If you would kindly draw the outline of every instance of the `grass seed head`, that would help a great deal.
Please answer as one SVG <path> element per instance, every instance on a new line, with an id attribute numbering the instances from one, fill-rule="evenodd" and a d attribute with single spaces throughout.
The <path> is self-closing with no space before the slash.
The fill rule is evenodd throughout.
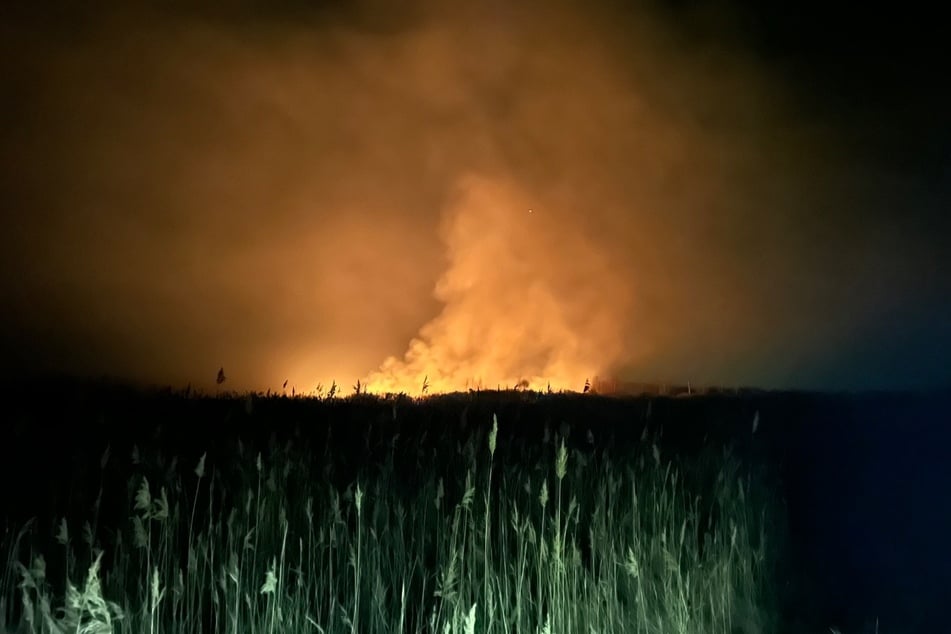
<path id="1" fill-rule="evenodd" d="M 489 444 L 490 456 L 494 458 L 494 453 L 496 448 L 496 444 L 498 428 L 497 416 L 493 413 L 493 426 L 489 434 L 489 438 L 488 440 Z"/>
<path id="2" fill-rule="evenodd" d="M 562 439 L 558 452 L 556 462 L 556 475 L 560 482 L 564 477 L 566 473 L 567 461 L 567 454 L 564 439 Z"/>

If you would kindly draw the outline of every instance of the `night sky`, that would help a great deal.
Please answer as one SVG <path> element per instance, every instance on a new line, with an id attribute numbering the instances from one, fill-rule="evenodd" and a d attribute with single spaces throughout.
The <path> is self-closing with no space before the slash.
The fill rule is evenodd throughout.
<path id="1" fill-rule="evenodd" d="M 287 379 L 300 390 L 361 379 L 381 388 L 417 386 L 425 375 L 436 390 L 527 379 L 576 389 L 592 374 L 649 381 L 814 389 L 934 388 L 951 386 L 951 217 L 951 94 L 942 20 L 910 2 L 883 10 L 853 3 L 663 2 L 244 2 L 189 3 L 5 2 L 0 10 L 0 288 L 0 358 L 6 375 L 61 372 L 172 384 L 210 385 L 222 365 L 233 389 L 274 389 Z"/>

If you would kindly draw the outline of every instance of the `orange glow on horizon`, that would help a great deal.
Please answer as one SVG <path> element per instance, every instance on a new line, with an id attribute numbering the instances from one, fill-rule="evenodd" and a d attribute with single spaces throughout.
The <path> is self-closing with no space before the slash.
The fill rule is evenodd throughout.
<path id="1" fill-rule="evenodd" d="M 448 257 L 448 266 L 435 285 L 435 297 L 444 305 L 441 313 L 422 327 L 402 358 L 390 356 L 377 371 L 361 380 L 368 391 L 378 393 L 442 393 L 481 388 L 518 387 L 539 390 L 580 390 L 587 380 L 617 361 L 618 321 L 628 303 L 625 284 L 614 276 L 602 255 L 577 232 L 566 231 L 556 214 L 535 214 L 522 188 L 506 180 L 470 175 L 460 181 L 455 198 L 444 215 L 441 233 Z"/>
<path id="2" fill-rule="evenodd" d="M 27 48 L 31 29 L 9 29 L 11 50 L 31 51 L 16 63 L 16 77 L 45 88 L 18 92 L 7 180 L 18 220 L 4 233 L 10 309 L 11 372 L 27 367 L 199 389 L 299 394 L 360 392 L 430 394 L 485 388 L 581 391 L 598 377 L 667 383 L 796 385 L 829 360 L 829 350 L 852 343 L 932 277 L 882 268 L 881 254 L 919 254 L 865 212 L 877 209 L 867 173 L 822 125 L 808 117 L 781 78 L 736 51 L 681 39 L 677 26 L 649 9 L 576 11 L 575 3 L 502 3 L 492 9 L 463 3 L 422 2 L 411 11 L 370 2 L 354 16 L 324 14 L 284 21 L 207 20 L 139 7 L 105 21 L 90 20 L 66 43 L 55 29 Z M 853 209 L 829 227 L 832 209 Z M 222 365 L 228 380 L 215 383 Z"/>

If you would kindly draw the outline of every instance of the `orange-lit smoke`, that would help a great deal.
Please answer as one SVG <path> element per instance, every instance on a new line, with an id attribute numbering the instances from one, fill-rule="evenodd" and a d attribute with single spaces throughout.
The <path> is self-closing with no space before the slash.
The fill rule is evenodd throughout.
<path id="1" fill-rule="evenodd" d="M 831 345 L 841 346 L 862 329 L 854 315 L 872 320 L 901 302 L 908 274 L 886 265 L 913 243 L 870 219 L 868 177 L 822 122 L 805 116 L 782 78 L 770 76 L 717 25 L 714 38 L 694 37 L 647 11 L 628 11 L 612 2 L 354 3 L 352 9 L 314 12 L 295 6 L 256 10 L 223 0 L 202 12 L 172 7 L 109 11 L 77 7 L 83 18 L 0 24 L 0 69 L 12 90 L 3 111 L 11 120 L 0 154 L 0 201 L 15 220 L 0 232 L 0 272 L 8 308 L 5 329 L 36 366 L 212 389 L 223 365 L 229 389 L 327 390 L 334 380 L 344 394 L 360 379 L 373 391 L 432 392 L 528 382 L 532 389 L 579 389 L 596 375 L 697 383 L 794 385 Z"/>
<path id="2" fill-rule="evenodd" d="M 436 284 L 435 296 L 445 306 L 440 314 L 422 328 L 403 358 L 389 357 L 380 370 L 365 380 L 366 388 L 376 392 L 443 392 L 496 386 L 579 391 L 587 379 L 611 368 L 620 355 L 621 325 L 628 307 L 627 288 L 595 245 L 586 243 L 580 231 L 572 232 L 558 226 L 560 215 L 519 190 L 516 183 L 474 176 L 463 179 L 443 223 L 442 234 L 448 253 L 449 265 Z"/>

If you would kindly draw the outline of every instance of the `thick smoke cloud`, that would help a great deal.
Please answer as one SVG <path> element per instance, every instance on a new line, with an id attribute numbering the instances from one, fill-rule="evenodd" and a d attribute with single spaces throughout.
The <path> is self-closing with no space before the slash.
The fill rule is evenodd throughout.
<path id="1" fill-rule="evenodd" d="M 458 200 L 451 204 L 444 219 L 443 238 L 449 257 L 447 268 L 437 282 L 434 293 L 444 308 L 436 318 L 424 325 L 403 359 L 392 357 L 367 382 L 369 389 L 395 392 L 414 387 L 443 391 L 484 387 L 527 385 L 537 388 L 574 389 L 623 358 L 624 333 L 621 327 L 630 308 L 629 285 L 595 244 L 587 242 L 580 231 L 567 231 L 563 220 L 538 196 L 529 198 L 501 176 L 491 177 L 464 177 L 459 186 Z"/>
<path id="2" fill-rule="evenodd" d="M 887 228 L 883 212 L 909 194 L 844 149 L 839 131 L 799 108 L 795 91 L 736 48 L 689 38 L 647 9 L 628 15 L 556 2 L 517 9 L 500 2 L 459 9 L 417 4 L 401 12 L 370 5 L 312 11 L 299 7 L 260 15 L 246 9 L 90 11 L 76 20 L 47 23 L 28 16 L 11 20 L 4 34 L 10 128 L 0 149 L 0 196 L 12 215 L 1 242 L 8 332 L 19 366 L 119 375 L 153 382 L 210 386 L 222 364 L 234 389 L 279 387 L 285 378 L 300 391 L 361 380 L 373 389 L 418 391 L 425 376 L 433 390 L 516 383 L 577 389 L 594 374 L 660 381 L 777 386 L 860 385 L 887 379 L 840 371 L 836 355 L 854 356 L 896 321 L 896 311 L 935 295 L 940 284 L 916 264 L 938 256 L 940 246 L 921 239 L 932 227 Z"/>

